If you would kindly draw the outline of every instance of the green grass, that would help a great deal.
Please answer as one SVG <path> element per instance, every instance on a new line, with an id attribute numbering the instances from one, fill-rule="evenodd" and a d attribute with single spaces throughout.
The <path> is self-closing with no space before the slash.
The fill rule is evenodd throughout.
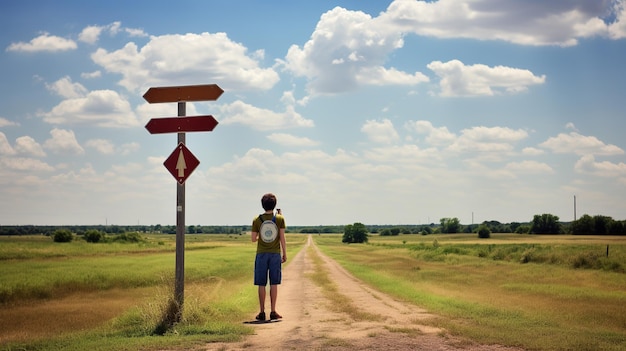
<path id="1" fill-rule="evenodd" d="M 479 342 L 520 346 L 530 350 L 626 350 L 626 273 L 622 270 L 626 260 L 626 237 L 492 235 L 492 239 L 477 239 L 475 235 L 402 235 L 395 237 L 372 236 L 368 245 L 341 245 L 341 235 L 313 236 L 324 251 L 365 282 L 396 297 L 423 307 L 441 317 L 433 320 L 434 325 Z M 92 244 L 79 240 L 68 243 L 53 243 L 50 237 L 0 237 L 0 331 L 0 350 L 154 350 L 172 348 L 191 348 L 210 341 L 233 341 L 252 331 L 241 323 L 255 313 L 257 306 L 256 288 L 251 281 L 255 246 L 246 235 L 186 235 L 185 308 L 183 321 L 163 335 L 154 335 L 160 319 L 170 302 L 175 258 L 175 235 L 148 235 L 145 242 Z M 75 315 L 85 315 L 85 305 L 93 316 L 114 308 L 113 303 L 101 303 L 113 295 L 124 297 L 116 309 L 120 312 L 82 328 L 63 330 L 54 311 L 76 308 Z M 54 331 L 8 340 L 1 323 L 31 323 L 35 318 L 40 331 Z M 289 256 L 293 257 L 305 242 L 306 235 L 287 234 Z M 332 296 L 333 286 L 324 270 L 320 268 L 312 277 Z M 22 311 L 33 305 L 31 320 L 6 320 L 11 311 Z M 71 304 L 81 299 L 94 299 L 79 307 Z M 611 253 L 606 257 L 606 245 Z"/>
<path id="2" fill-rule="evenodd" d="M 188 347 L 213 341 L 234 341 L 253 331 L 241 322 L 251 317 L 258 305 L 256 289 L 252 284 L 252 273 L 256 245 L 250 242 L 249 236 L 229 235 L 187 235 L 185 249 L 185 297 L 183 319 L 170 330 L 159 329 L 163 317 L 173 300 L 173 274 L 175 266 L 175 235 L 149 235 L 143 243 L 125 243 L 90 244 L 80 240 L 69 243 L 55 243 L 47 237 L 0 237 L 1 286 L 0 291 L 0 314 L 16 317 L 11 311 L 29 311 L 28 305 L 36 306 L 32 315 L 8 321 L 0 317 L 0 330 L 9 330 L 3 323 L 9 323 L 12 330 L 20 329 L 21 322 L 28 331 L 28 325 L 50 326 L 33 330 L 33 335 L 19 335 L 9 340 L 6 332 L 0 340 L 0 350 L 147 350 L 171 347 Z M 106 315 L 114 306 L 102 302 L 112 295 L 129 295 L 120 305 L 130 305 L 112 319 L 101 320 L 91 327 L 67 330 L 57 327 L 59 312 L 78 308 L 77 314 Z M 287 235 L 288 251 L 292 257 L 304 244 L 304 236 Z M 75 306 L 78 297 L 93 297 L 93 302 Z M 64 314 L 61 318 L 72 319 L 71 315 Z M 41 329 L 53 330 L 47 333 Z"/>
<path id="3" fill-rule="evenodd" d="M 404 235 L 392 238 L 372 236 L 368 245 L 342 245 L 340 236 L 325 235 L 315 238 L 321 249 L 339 262 L 357 277 L 385 292 L 425 308 L 442 317 L 436 320 L 436 326 L 443 327 L 453 334 L 462 335 L 483 343 L 497 343 L 535 350 L 626 350 L 626 274 L 617 265 L 592 265 L 576 267 L 573 263 L 578 256 L 600 251 L 605 253 L 607 242 L 610 246 L 610 259 L 617 263 L 626 262 L 626 238 L 596 237 L 493 235 L 493 239 L 478 241 L 474 235 Z M 530 249 L 536 249 L 536 256 L 525 263 L 521 258 Z M 541 259 L 543 254 L 551 259 Z"/>

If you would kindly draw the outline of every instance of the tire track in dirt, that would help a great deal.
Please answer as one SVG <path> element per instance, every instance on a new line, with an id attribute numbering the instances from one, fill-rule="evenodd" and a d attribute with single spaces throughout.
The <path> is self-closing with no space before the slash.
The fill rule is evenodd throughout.
<path id="1" fill-rule="evenodd" d="M 443 330 L 422 324 L 424 320 L 434 317 L 423 309 L 397 300 L 385 294 L 368 287 L 345 270 L 335 261 L 322 254 L 309 236 L 305 246 L 283 270 L 283 281 L 278 291 L 277 311 L 285 317 L 278 322 L 254 324 L 255 334 L 247 337 L 242 342 L 232 343 L 215 343 L 204 345 L 203 350 L 239 351 L 244 350 L 431 350 L 476 350 L 499 351 L 520 351 L 520 349 L 503 347 L 498 345 L 477 345 L 469 341 L 449 336 Z M 323 269 L 337 287 L 337 292 L 346 296 L 361 311 L 377 317 L 355 319 L 345 313 L 335 312 L 321 288 L 310 279 L 310 275 L 319 269 Z M 321 258 L 321 266 L 314 261 L 315 255 Z"/>

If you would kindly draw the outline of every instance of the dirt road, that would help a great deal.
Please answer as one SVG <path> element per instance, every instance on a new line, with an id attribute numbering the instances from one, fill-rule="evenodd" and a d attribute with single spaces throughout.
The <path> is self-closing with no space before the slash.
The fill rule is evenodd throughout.
<path id="1" fill-rule="evenodd" d="M 283 270 L 283 281 L 279 289 L 277 310 L 284 318 L 277 322 L 258 324 L 252 324 L 256 333 L 237 343 L 218 343 L 205 345 L 204 350 L 381 350 L 462 350 L 519 351 L 520 349 L 510 348 L 494 345 L 478 345 L 469 341 L 449 336 L 445 331 L 422 324 L 424 320 L 434 317 L 426 311 L 415 306 L 400 302 L 380 292 L 372 290 L 347 272 L 333 260 L 322 254 L 309 236 L 307 244 L 290 262 Z M 325 296 L 321 288 L 311 280 L 311 274 L 320 269 L 324 269 L 337 287 L 337 292 L 344 295 L 361 311 L 366 313 L 370 318 L 352 318 L 350 314 L 339 312 Z M 313 257 L 321 257 L 322 264 L 314 261 Z"/>

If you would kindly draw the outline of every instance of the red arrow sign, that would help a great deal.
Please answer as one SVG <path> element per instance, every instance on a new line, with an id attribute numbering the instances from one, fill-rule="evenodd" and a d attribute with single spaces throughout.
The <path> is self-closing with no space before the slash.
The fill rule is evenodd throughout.
<path id="1" fill-rule="evenodd" d="M 211 131 L 216 127 L 218 123 L 213 116 L 209 115 L 205 116 L 178 117 L 158 118 L 153 118 L 147 123 L 145 127 L 151 134 L 170 133 L 197 132 L 206 132 Z"/>
<path id="2" fill-rule="evenodd" d="M 218 99 L 224 91 L 218 85 L 214 84 L 208 85 L 173 86 L 171 87 L 151 87 L 143 96 L 146 101 L 150 103 L 182 102 L 193 101 L 213 101 Z"/>
<path id="3" fill-rule="evenodd" d="M 182 185 L 199 164 L 199 160 L 195 157 L 183 143 L 179 143 L 175 150 L 172 153 L 163 163 L 166 168 L 176 179 Z"/>

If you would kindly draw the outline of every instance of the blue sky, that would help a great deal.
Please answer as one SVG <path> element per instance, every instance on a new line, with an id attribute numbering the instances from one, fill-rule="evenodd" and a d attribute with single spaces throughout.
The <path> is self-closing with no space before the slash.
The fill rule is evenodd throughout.
<path id="1" fill-rule="evenodd" d="M 535 214 L 551 213 L 566 221 L 574 219 L 573 198 L 577 199 L 577 216 L 600 214 L 626 220 L 626 103 L 626 13 L 624 1 L 441 0 L 436 2 L 400 1 L 176 1 L 21 1 L 11 0 L 0 3 L 0 224 L 176 224 L 176 182 L 162 164 L 178 144 L 175 134 L 150 135 L 143 126 L 152 118 L 177 116 L 177 104 L 148 104 L 142 97 L 149 87 L 207 84 L 218 84 L 225 92 L 217 101 L 187 103 L 187 116 L 211 114 L 220 122 L 212 133 L 187 133 L 187 147 L 201 162 L 186 182 L 186 225 L 247 225 L 261 209 L 260 198 L 264 192 L 275 192 L 289 225 L 348 224 L 412 224 L 437 223 L 441 217 L 457 217 L 463 223 L 530 221 Z"/>

